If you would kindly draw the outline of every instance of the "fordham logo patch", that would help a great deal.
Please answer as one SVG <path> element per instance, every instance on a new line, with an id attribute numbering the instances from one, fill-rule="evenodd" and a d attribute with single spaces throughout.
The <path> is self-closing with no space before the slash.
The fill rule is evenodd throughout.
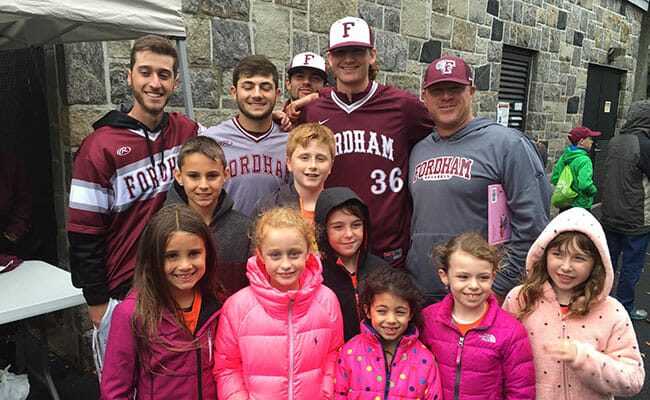
<path id="1" fill-rule="evenodd" d="M 442 75 L 443 74 L 452 74 L 453 70 L 457 63 L 453 60 L 443 59 L 445 60 L 440 60 L 436 65 L 436 69 L 440 71 Z"/>
<path id="2" fill-rule="evenodd" d="M 234 144 L 231 141 L 227 140 L 221 140 L 223 141 L 219 141 L 218 143 L 222 148 L 225 147 L 230 147 Z"/>
<path id="3" fill-rule="evenodd" d="M 128 154 L 132 151 L 131 147 L 127 146 L 123 146 L 116 151 L 116 154 L 119 156 L 124 156 Z"/>

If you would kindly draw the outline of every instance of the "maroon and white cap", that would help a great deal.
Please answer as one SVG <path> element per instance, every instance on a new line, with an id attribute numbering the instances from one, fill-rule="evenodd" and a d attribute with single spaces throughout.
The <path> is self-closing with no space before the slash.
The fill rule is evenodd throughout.
<path id="1" fill-rule="evenodd" d="M 580 140 L 589 137 L 597 136 L 601 135 L 601 132 L 593 131 L 586 127 L 582 126 L 579 126 L 574 128 L 569 132 L 568 137 L 571 142 L 575 144 Z"/>
<path id="2" fill-rule="evenodd" d="M 371 30 L 368 24 L 365 20 L 358 18 L 349 16 L 336 21 L 331 25 L 329 33 L 329 43 L 328 52 L 336 48 L 347 46 L 359 46 L 373 48 L 374 46 L 374 38 Z"/>
<path id="3" fill-rule="evenodd" d="M 287 73 L 291 75 L 293 71 L 299 68 L 309 68 L 317 70 L 326 82 L 327 80 L 327 71 L 325 61 L 322 57 L 314 53 L 310 52 L 305 52 L 298 54 L 293 58 Z"/>
<path id="4" fill-rule="evenodd" d="M 456 57 L 446 56 L 433 61 L 429 66 L 426 73 L 423 88 L 425 89 L 434 84 L 441 82 L 453 82 L 465 85 L 472 85 L 473 80 L 471 70 L 467 64 L 461 59 Z"/>

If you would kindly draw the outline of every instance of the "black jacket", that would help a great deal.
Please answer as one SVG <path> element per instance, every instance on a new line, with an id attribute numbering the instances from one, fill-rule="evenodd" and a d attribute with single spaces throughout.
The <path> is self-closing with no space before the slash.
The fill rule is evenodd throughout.
<path id="1" fill-rule="evenodd" d="M 334 291 L 341 306 L 344 328 L 344 339 L 347 341 L 360 332 L 360 312 L 358 302 L 358 284 L 356 288 L 352 276 L 343 265 L 336 263 L 339 257 L 329 244 L 325 228 L 327 217 L 332 210 L 348 202 L 354 202 L 361 206 L 364 212 L 364 242 L 359 251 L 356 275 L 358 283 L 369 273 L 379 268 L 390 267 L 387 262 L 369 252 L 369 214 L 367 205 L 350 189 L 345 187 L 335 187 L 324 190 L 320 195 L 315 208 L 314 223 L 319 229 L 318 246 L 322 258 L 324 284 Z"/>

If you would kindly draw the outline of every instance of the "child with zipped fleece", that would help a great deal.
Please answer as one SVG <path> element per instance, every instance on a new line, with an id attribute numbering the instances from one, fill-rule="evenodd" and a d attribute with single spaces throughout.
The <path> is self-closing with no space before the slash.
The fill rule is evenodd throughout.
<path id="1" fill-rule="evenodd" d="M 142 234 L 137 255 L 132 290 L 123 302 L 117 305 L 113 313 L 101 383 L 101 400 L 122 400 L 137 399 L 172 399 L 177 400 L 216 399 L 216 387 L 211 373 L 214 360 L 213 347 L 221 304 L 224 294 L 216 275 L 217 259 L 211 233 L 199 215 L 182 203 L 163 207 L 149 222 Z"/>
<path id="2" fill-rule="evenodd" d="M 612 399 L 616 396 L 631 397 L 642 389 L 645 373 L 634 329 L 628 313 L 617 300 L 609 296 L 613 281 L 613 271 L 604 231 L 593 215 L 582 208 L 572 208 L 560 214 L 550 222 L 530 249 L 526 261 L 527 277 L 521 286 L 516 286 L 507 296 L 502 307 L 521 321 L 527 329 L 534 353 L 537 398 L 559 400 L 579 399 L 583 400 Z"/>
<path id="3" fill-rule="evenodd" d="M 501 251 L 490 245 L 478 233 L 468 232 L 456 236 L 449 240 L 446 245 L 436 246 L 434 251 L 439 267 L 438 274 L 450 292 L 441 302 L 426 307 L 422 313 L 421 341 L 428 345 L 438 361 L 444 400 L 477 400 L 488 398 L 492 400 L 506 399 L 511 400 L 535 399 L 535 380 L 532 349 L 524 325 L 499 307 L 497 300 L 490 290 L 501 259 Z M 552 398 L 538 397 L 547 400 Z"/>
<path id="4" fill-rule="evenodd" d="M 339 347 L 343 344 L 343 330 L 340 306 L 334 293 L 323 284 L 321 261 L 311 252 L 312 224 L 301 215 L 299 210 L 284 208 L 274 208 L 262 214 L 257 222 L 253 239 L 257 254 L 249 259 L 247 266 L 250 285 L 234 294 L 225 302 L 219 324 L 215 346 L 216 357 L 213 372 L 216 379 L 219 399 L 330 399 L 333 394 L 334 369 Z"/>

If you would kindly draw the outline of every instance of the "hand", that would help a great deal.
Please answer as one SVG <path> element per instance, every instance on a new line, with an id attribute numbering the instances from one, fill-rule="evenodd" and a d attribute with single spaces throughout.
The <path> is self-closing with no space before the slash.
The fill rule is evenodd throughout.
<path id="1" fill-rule="evenodd" d="M 307 104 L 313 100 L 318 98 L 318 92 L 314 92 L 300 99 L 294 100 L 289 104 L 286 110 L 286 113 L 289 119 L 294 123 L 296 122 L 300 115 L 302 110 Z"/>
<path id="2" fill-rule="evenodd" d="M 293 127 L 293 125 L 291 121 L 288 116 L 284 112 L 279 110 L 276 110 L 272 112 L 272 119 L 278 123 L 279 123 L 282 130 L 286 132 L 291 130 Z"/>
<path id="3" fill-rule="evenodd" d="M 572 362 L 576 360 L 577 354 L 577 346 L 569 340 L 561 339 L 557 339 L 545 344 L 544 344 L 543 348 L 546 353 L 553 358 L 563 361 L 567 361 Z"/>
<path id="4" fill-rule="evenodd" d="M 98 329 L 101 321 L 108 307 L 108 303 L 97 305 L 93 305 L 95 306 L 88 305 L 88 311 L 89 317 L 94 326 Z"/>

